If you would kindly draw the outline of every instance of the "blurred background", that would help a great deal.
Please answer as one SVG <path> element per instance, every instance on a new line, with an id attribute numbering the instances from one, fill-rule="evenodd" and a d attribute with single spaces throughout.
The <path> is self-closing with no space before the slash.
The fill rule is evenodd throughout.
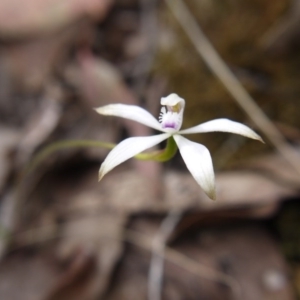
<path id="1" fill-rule="evenodd" d="M 0 0 L 0 295 L 1 300 L 61 300 L 124 299 L 225 300 L 229 299 L 258 300 L 281 300 L 300 299 L 300 211 L 299 198 L 300 84 L 300 0 L 190 0 L 183 1 L 131 0 L 26 0 Z M 93 108 L 112 103 L 141 105 L 155 116 L 159 116 L 160 98 L 175 92 L 186 100 L 184 129 L 215 118 L 227 118 L 244 123 L 263 136 L 266 145 L 234 134 L 216 133 L 194 135 L 189 138 L 206 145 L 211 152 L 216 173 L 217 201 L 209 200 L 188 172 L 180 155 L 164 164 L 131 160 L 119 166 L 98 183 L 98 169 L 109 151 L 104 149 L 71 147 L 52 152 L 32 168 L 28 169 L 37 153 L 53 142 L 72 140 L 94 140 L 117 143 L 127 137 L 153 134 L 152 130 L 133 122 L 98 115 Z M 197 33 L 200 28 L 222 59 L 221 66 L 228 65 L 230 75 L 237 78 L 233 88 L 241 84 L 254 99 L 248 98 L 250 105 L 257 104 L 256 110 L 244 110 L 207 64 L 213 50 L 197 51 L 193 43 L 205 43 Z M 259 122 L 261 114 L 266 122 Z"/>

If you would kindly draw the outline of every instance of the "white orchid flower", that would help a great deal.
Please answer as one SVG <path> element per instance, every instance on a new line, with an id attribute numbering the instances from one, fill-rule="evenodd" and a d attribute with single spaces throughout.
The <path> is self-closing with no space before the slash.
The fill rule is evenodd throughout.
<path id="1" fill-rule="evenodd" d="M 261 137 L 248 127 L 240 123 L 225 119 L 217 119 L 203 123 L 185 130 L 180 130 L 182 125 L 185 100 L 173 93 L 166 97 L 161 98 L 161 104 L 162 106 L 159 121 L 143 108 L 134 105 L 116 104 L 112 104 L 97 108 L 96 110 L 99 114 L 112 116 L 116 116 L 132 120 L 140 123 L 164 133 L 152 136 L 127 138 L 117 145 L 108 155 L 102 164 L 99 173 L 99 181 L 110 171 L 118 165 L 125 161 L 171 137 L 173 137 L 188 169 L 196 181 L 211 199 L 215 199 L 215 182 L 213 166 L 211 156 L 209 150 L 201 144 L 191 141 L 180 135 L 185 134 L 189 134 L 209 132 L 229 132 L 242 135 L 250 138 L 262 141 Z"/>

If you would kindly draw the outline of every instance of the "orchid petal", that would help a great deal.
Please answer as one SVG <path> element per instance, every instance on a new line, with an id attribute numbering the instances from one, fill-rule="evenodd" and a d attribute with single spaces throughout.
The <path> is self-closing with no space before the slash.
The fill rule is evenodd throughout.
<path id="1" fill-rule="evenodd" d="M 111 151 L 103 162 L 99 171 L 99 182 L 103 177 L 104 175 L 113 169 L 113 168 L 143 151 L 156 145 L 166 139 L 170 137 L 170 133 L 164 133 L 159 135 L 142 137 L 132 137 L 124 140 L 115 147 Z"/>
<path id="2" fill-rule="evenodd" d="M 248 127 L 240 123 L 226 119 L 214 119 L 216 120 L 209 121 L 188 129 L 182 130 L 178 133 L 183 134 L 189 134 L 198 133 L 213 132 L 217 131 L 222 132 L 228 132 L 238 134 L 245 136 L 249 138 L 255 139 L 260 141 L 263 142 L 262 138 L 251 129 Z"/>
<path id="3" fill-rule="evenodd" d="M 142 108 L 134 105 L 118 104 L 108 104 L 110 105 L 103 106 L 95 109 L 99 114 L 120 117 L 138 122 L 154 129 L 161 131 L 163 131 L 161 126 L 160 124 L 149 112 Z"/>
<path id="4" fill-rule="evenodd" d="M 216 197 L 215 192 L 215 182 L 213 166 L 211 156 L 207 148 L 201 144 L 193 142 L 179 135 L 173 135 L 183 159 L 188 169 L 194 178 L 204 191 L 213 201 Z"/>

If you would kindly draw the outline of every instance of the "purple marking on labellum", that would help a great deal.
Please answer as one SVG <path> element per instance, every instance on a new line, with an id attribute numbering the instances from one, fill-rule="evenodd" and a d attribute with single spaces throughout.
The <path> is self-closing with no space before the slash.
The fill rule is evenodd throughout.
<path id="1" fill-rule="evenodd" d="M 165 123 L 163 124 L 163 128 L 170 128 L 175 129 L 176 128 L 176 124 L 173 122 L 171 123 Z"/>

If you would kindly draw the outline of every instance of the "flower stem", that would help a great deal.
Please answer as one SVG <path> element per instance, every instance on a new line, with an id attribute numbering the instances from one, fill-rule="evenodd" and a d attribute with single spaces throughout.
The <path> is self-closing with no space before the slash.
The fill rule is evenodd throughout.
<path id="1" fill-rule="evenodd" d="M 39 165 L 43 161 L 49 156 L 55 152 L 63 149 L 78 148 L 86 148 L 97 147 L 109 149 L 113 149 L 116 145 L 112 143 L 105 142 L 92 140 L 68 140 L 64 141 L 55 142 L 47 146 L 35 155 L 32 161 L 28 165 L 25 169 L 23 175 L 25 175 L 29 173 Z M 151 160 L 160 162 L 164 162 L 170 160 L 175 154 L 177 150 L 177 146 L 172 136 L 167 140 L 167 144 L 165 149 L 151 152 L 147 153 L 142 153 L 135 156 L 136 159 L 141 160 Z"/>
<path id="2" fill-rule="evenodd" d="M 116 146 L 115 144 L 98 141 L 92 140 L 67 140 L 65 141 L 61 141 L 55 142 L 47 146 L 35 155 L 32 160 L 25 169 L 24 174 L 28 174 L 50 155 L 55 152 L 63 149 L 80 148 L 84 148 L 99 147 L 108 149 L 112 149 Z"/>

